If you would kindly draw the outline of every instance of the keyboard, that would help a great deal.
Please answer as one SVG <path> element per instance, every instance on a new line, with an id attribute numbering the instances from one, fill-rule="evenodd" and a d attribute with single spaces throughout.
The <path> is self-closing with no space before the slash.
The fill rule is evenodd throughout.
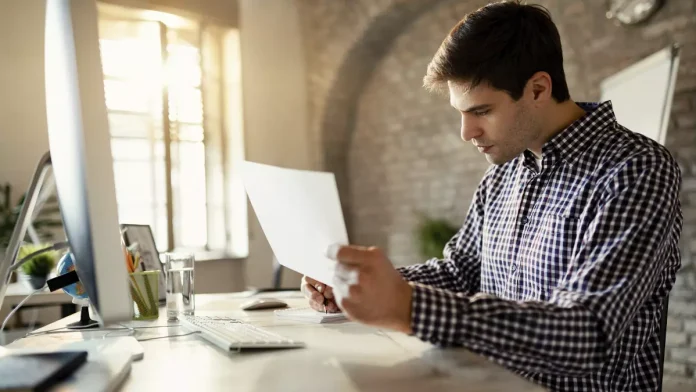
<path id="1" fill-rule="evenodd" d="M 194 331 L 200 331 L 200 335 L 211 343 L 225 350 L 276 348 L 289 348 L 304 347 L 305 343 L 289 339 L 280 335 L 249 324 L 234 318 L 221 316 L 188 316 L 180 315 L 179 320 L 182 325 L 187 328 Z"/>

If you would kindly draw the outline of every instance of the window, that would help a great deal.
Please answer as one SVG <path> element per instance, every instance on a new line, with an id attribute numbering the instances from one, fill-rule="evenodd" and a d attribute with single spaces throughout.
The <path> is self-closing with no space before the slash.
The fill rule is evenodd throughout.
<path id="1" fill-rule="evenodd" d="M 122 223 L 151 225 L 159 250 L 222 251 L 227 254 L 244 256 L 248 246 L 238 236 L 246 237 L 246 201 L 239 203 L 239 186 L 235 187 L 235 163 L 242 159 L 241 120 L 238 45 L 236 30 L 211 26 L 165 13 L 130 9 L 102 4 L 100 8 L 100 47 L 104 76 L 105 98 L 110 128 L 119 219 Z"/>

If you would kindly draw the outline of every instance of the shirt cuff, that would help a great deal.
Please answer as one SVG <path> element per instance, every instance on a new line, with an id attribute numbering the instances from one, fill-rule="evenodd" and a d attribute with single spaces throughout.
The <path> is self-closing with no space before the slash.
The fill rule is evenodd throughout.
<path id="1" fill-rule="evenodd" d="M 411 328 L 414 335 L 420 339 L 437 345 L 448 346 L 458 344 L 461 340 L 461 318 L 468 303 L 467 299 L 452 292 L 416 283 L 409 283 L 412 287 Z"/>

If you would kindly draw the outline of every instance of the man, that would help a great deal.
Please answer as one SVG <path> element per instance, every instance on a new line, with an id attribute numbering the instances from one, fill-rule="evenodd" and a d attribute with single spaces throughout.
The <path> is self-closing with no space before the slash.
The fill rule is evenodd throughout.
<path id="1" fill-rule="evenodd" d="M 330 253 L 338 262 L 337 279 L 328 286 L 305 277 L 302 287 L 315 310 L 343 311 L 353 320 L 412 334 L 425 341 L 444 346 L 462 346 L 487 357 L 554 391 L 655 391 L 658 387 L 659 359 L 659 324 L 663 299 L 668 295 L 680 265 L 678 242 L 683 221 L 678 196 L 681 180 L 679 166 L 664 147 L 617 124 L 610 102 L 598 104 L 576 104 L 570 98 L 564 75 L 560 36 L 547 11 L 541 7 L 511 2 L 492 4 L 468 15 L 449 33 L 428 67 L 424 85 L 432 89 L 447 87 L 451 105 L 462 114 L 461 137 L 474 144 L 492 165 L 481 180 L 462 228 L 444 249 L 444 259 L 396 269 L 379 249 L 345 245 Z"/>

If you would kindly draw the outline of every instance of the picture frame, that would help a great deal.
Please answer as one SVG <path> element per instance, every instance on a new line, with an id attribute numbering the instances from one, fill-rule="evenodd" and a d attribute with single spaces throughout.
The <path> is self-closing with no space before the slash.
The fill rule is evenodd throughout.
<path id="1" fill-rule="evenodd" d="M 166 302 L 166 277 L 164 267 L 161 262 L 159 254 L 151 227 L 145 224 L 119 224 L 126 246 L 130 246 L 135 243 L 139 245 L 138 250 L 140 254 L 140 264 L 137 271 L 145 271 L 160 270 L 158 281 L 158 297 L 160 303 Z"/>

